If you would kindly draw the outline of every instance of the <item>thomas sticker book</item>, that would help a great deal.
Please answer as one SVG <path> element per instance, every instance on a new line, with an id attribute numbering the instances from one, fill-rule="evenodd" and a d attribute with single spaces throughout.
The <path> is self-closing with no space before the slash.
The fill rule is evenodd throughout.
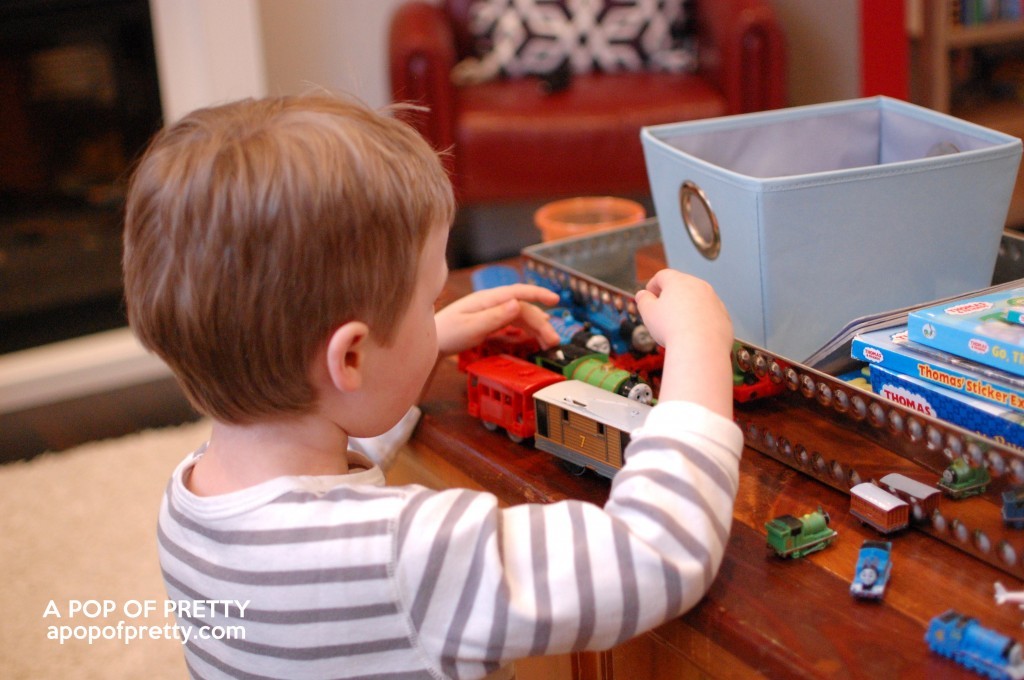
<path id="1" fill-rule="evenodd" d="M 877 365 L 870 365 L 870 377 L 872 389 L 876 394 L 924 415 L 935 417 L 990 438 L 1018 450 L 1024 450 L 1024 413 L 970 397 L 909 376 L 894 372 Z"/>
<path id="2" fill-rule="evenodd" d="M 958 356 L 909 341 L 907 327 L 903 325 L 858 334 L 854 338 L 850 347 L 853 358 L 923 380 L 933 384 L 1005 407 L 1024 410 L 1024 378 Z"/>

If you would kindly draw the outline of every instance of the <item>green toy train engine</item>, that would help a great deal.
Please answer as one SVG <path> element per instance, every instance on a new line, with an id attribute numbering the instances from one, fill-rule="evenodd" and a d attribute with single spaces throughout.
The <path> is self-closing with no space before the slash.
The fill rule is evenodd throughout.
<path id="1" fill-rule="evenodd" d="M 984 492 L 990 480 L 989 471 L 983 466 L 971 466 L 963 457 L 956 459 L 945 469 L 937 486 L 954 499 L 959 499 L 980 494 Z"/>
<path id="2" fill-rule="evenodd" d="M 775 518 L 765 524 L 768 546 L 782 557 L 799 558 L 827 547 L 838 533 L 829 527 L 830 519 L 829 514 L 820 508 L 799 518 L 787 514 Z"/>

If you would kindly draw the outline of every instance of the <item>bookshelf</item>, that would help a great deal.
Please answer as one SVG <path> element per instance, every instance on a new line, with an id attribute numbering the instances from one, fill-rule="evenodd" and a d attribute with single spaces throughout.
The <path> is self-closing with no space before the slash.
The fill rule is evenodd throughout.
<path id="1" fill-rule="evenodd" d="M 1024 139 L 1024 19 L 992 19 L 968 25 L 955 21 L 954 17 L 965 0 L 925 0 L 920 3 L 921 26 L 918 56 L 920 67 L 914 96 L 923 105 Z M 979 78 L 979 64 L 977 60 L 977 48 L 987 48 L 988 69 L 1000 59 L 1019 61 L 1021 68 L 1016 96 L 1008 96 L 1005 91 L 996 94 L 991 83 Z M 1019 173 L 1007 220 L 1008 227 L 1024 228 L 1024 173 Z"/>

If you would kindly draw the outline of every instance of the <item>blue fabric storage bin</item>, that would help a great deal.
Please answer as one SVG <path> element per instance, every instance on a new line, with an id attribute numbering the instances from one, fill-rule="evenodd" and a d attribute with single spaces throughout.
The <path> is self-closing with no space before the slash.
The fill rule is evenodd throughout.
<path id="1" fill-rule="evenodd" d="M 884 96 L 862 99 L 642 128 L 641 137 L 654 203 L 669 266 L 710 281 L 728 307 L 738 338 L 800 362 L 813 354 L 851 319 L 989 286 L 1022 152 L 1021 140 L 953 117 Z"/>

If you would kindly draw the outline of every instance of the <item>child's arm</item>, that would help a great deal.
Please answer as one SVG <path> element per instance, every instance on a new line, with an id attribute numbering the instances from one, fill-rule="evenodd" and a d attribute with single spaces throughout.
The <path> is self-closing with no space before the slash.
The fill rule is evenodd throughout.
<path id="1" fill-rule="evenodd" d="M 559 303 L 558 294 L 541 287 L 527 284 L 514 284 L 477 291 L 455 301 L 435 314 L 440 355 L 451 355 L 475 346 L 483 341 L 487 335 L 510 324 L 520 326 L 533 334 L 544 348 L 559 344 L 559 337 L 549 321 L 546 313 L 531 302 L 551 307 Z"/>
<path id="2" fill-rule="evenodd" d="M 493 495 L 466 490 L 419 491 L 399 520 L 397 577 L 421 645 L 449 675 L 489 672 L 516 658 L 573 651 L 607 649 L 690 609 L 705 595 L 720 567 L 728 540 L 738 479 L 742 437 L 736 424 L 692 403 L 660 402 L 650 414 L 643 434 L 630 444 L 626 465 L 616 476 L 605 508 L 577 500 L 501 508 Z"/>

